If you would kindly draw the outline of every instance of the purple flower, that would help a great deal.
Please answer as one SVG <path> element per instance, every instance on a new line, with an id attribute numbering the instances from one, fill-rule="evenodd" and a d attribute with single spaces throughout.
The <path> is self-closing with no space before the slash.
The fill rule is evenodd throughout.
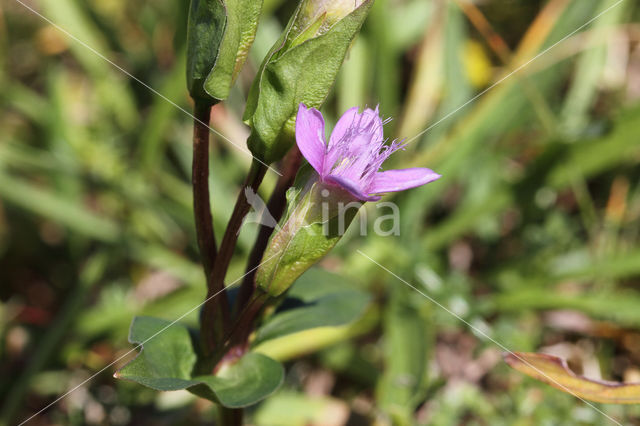
<path id="1" fill-rule="evenodd" d="M 400 191 L 420 186 L 438 179 L 440 175 L 427 168 L 416 168 L 380 171 L 383 162 L 394 152 L 403 147 L 397 140 L 386 145 L 383 133 L 383 122 L 377 110 L 366 109 L 360 114 L 356 106 L 345 112 L 335 126 L 327 144 L 325 138 L 325 124 L 321 113 L 316 108 L 309 108 L 300 103 L 296 121 L 296 142 L 302 154 L 318 174 L 321 182 L 342 188 L 361 201 L 376 201 L 382 198 L 378 194 Z"/>

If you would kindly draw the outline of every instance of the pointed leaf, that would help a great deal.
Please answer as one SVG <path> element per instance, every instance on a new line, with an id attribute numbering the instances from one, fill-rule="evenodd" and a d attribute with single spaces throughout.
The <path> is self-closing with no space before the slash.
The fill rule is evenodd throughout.
<path id="1" fill-rule="evenodd" d="M 640 404 L 640 383 L 625 383 L 590 379 L 576 374 L 570 370 L 565 360 L 557 357 L 545 354 L 516 352 L 503 354 L 505 362 L 515 369 L 535 379 L 546 383 L 562 391 L 583 399 L 598 402 L 616 404 Z"/>
<path id="2" fill-rule="evenodd" d="M 129 338 L 130 343 L 144 345 L 140 353 L 130 362 L 116 372 L 115 377 L 131 380 L 151 388 L 164 391 L 184 389 L 198 383 L 191 380 L 191 373 L 196 362 L 196 356 L 188 329 L 182 325 L 156 318 L 148 317 L 135 317 L 131 323 Z"/>
<path id="3" fill-rule="evenodd" d="M 223 369 L 215 376 L 199 376 L 194 379 L 202 381 L 207 388 L 202 386 L 192 390 L 199 395 L 201 390 L 213 392 L 216 400 L 226 407 L 236 408 L 252 405 L 273 393 L 282 383 L 284 376 L 283 366 L 278 362 L 264 355 L 257 353 L 248 353 L 230 367 Z"/>
<path id="4" fill-rule="evenodd" d="M 254 344 L 300 331 L 313 328 L 329 326 L 339 326 L 351 323 L 361 317 L 370 301 L 370 294 L 351 287 L 342 276 L 333 274 L 318 268 L 312 268 L 301 276 L 292 287 L 282 305 L 282 309 L 269 319 L 265 323 L 258 331 Z"/>
<path id="5" fill-rule="evenodd" d="M 230 90 L 244 64 L 255 36 L 262 7 L 262 0 L 226 0 L 225 4 L 227 20 L 217 59 L 213 68 L 204 83 L 204 90 L 214 98 L 222 100 L 227 98 Z"/>
<path id="6" fill-rule="evenodd" d="M 264 355 L 256 353 L 247 353 L 234 364 L 222 368 L 216 375 L 191 377 L 197 360 L 192 340 L 188 329 L 182 325 L 151 317 L 136 317 L 132 322 L 129 339 L 131 343 L 143 345 L 143 350 L 130 362 L 116 372 L 115 377 L 130 380 L 157 390 L 168 391 L 186 389 L 200 396 L 229 407 L 242 407 L 254 404 L 274 392 L 280 385 L 284 376 L 284 370 L 281 364 Z"/>
<path id="7" fill-rule="evenodd" d="M 216 62 L 224 34 L 227 17 L 225 7 L 221 0 L 192 0 L 189 11 L 187 37 L 187 84 L 189 92 L 194 99 L 210 100 L 210 96 L 205 91 L 203 85 Z"/>

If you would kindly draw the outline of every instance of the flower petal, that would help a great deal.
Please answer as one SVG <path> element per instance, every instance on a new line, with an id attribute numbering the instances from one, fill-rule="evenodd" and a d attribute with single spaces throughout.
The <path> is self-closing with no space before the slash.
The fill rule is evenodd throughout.
<path id="1" fill-rule="evenodd" d="M 358 112 L 359 107 L 352 107 L 345 112 L 340 118 L 334 127 L 330 137 L 329 146 L 331 147 L 343 137 L 347 131 L 352 125 Z"/>
<path id="2" fill-rule="evenodd" d="M 402 169 L 385 171 L 376 173 L 368 192 L 371 194 L 375 194 L 400 191 L 420 186 L 439 179 L 440 175 L 427 168 L 412 168 L 408 169 Z"/>
<path id="3" fill-rule="evenodd" d="M 321 113 L 316 108 L 308 108 L 301 102 L 296 119 L 296 129 L 295 133 L 297 145 L 304 157 L 319 174 L 322 175 L 322 166 L 326 150 L 325 135 L 325 124 Z"/>
<path id="4" fill-rule="evenodd" d="M 346 111 L 337 122 L 330 137 L 329 147 L 341 140 L 352 126 L 356 126 L 361 129 L 365 129 L 370 126 L 371 133 L 375 134 L 376 140 L 382 140 L 384 136 L 383 133 L 383 123 L 377 107 L 373 110 L 368 108 L 361 113 L 358 112 L 358 107 L 353 107 Z"/>
<path id="5" fill-rule="evenodd" d="M 365 194 L 354 182 L 348 179 L 339 176 L 329 175 L 324 179 L 328 182 L 337 186 L 338 186 L 347 191 L 356 198 L 362 201 L 377 201 L 381 198 L 380 196 L 370 195 Z"/>
<path id="6" fill-rule="evenodd" d="M 323 166 L 323 173 L 327 175 L 345 149 L 352 151 L 360 149 L 364 150 L 366 146 L 373 142 L 381 142 L 383 139 L 383 123 L 379 115 L 378 108 L 374 110 L 366 109 L 361 113 L 358 112 L 358 107 L 353 107 L 345 112 L 337 122 L 331 134 Z M 353 145 L 359 144 L 360 148 Z"/>

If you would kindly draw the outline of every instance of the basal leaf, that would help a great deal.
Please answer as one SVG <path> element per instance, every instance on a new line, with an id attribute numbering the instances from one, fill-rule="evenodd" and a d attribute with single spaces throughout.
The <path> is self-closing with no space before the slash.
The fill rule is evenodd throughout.
<path id="1" fill-rule="evenodd" d="M 195 378 L 205 384 L 192 390 L 198 395 L 202 389 L 207 393 L 212 390 L 216 400 L 226 407 L 238 408 L 251 405 L 273 393 L 282 383 L 284 376 L 284 370 L 282 365 L 276 361 L 264 355 L 257 353 L 248 353 L 235 364 L 227 368 L 223 368 L 216 376 L 199 376 Z"/>
<path id="2" fill-rule="evenodd" d="M 319 327 L 345 325 L 357 320 L 364 312 L 370 300 L 369 294 L 349 286 L 342 277 L 317 268 L 312 268 L 300 277 L 291 288 L 279 311 L 264 324 L 258 331 L 254 344 L 304 330 Z"/>
<path id="3" fill-rule="evenodd" d="M 137 357 L 116 372 L 115 377 L 130 380 L 157 390 L 168 391 L 186 389 L 200 396 L 229 407 L 242 407 L 254 404 L 274 392 L 280 385 L 285 374 L 281 364 L 264 355 L 256 353 L 248 353 L 233 364 L 222 368 L 216 375 L 191 377 L 197 359 L 190 333 L 186 327 L 165 320 L 149 317 L 136 317 L 132 322 L 129 339 L 131 343 L 144 345 Z"/>
<path id="4" fill-rule="evenodd" d="M 198 383 L 191 380 L 191 373 L 196 362 L 196 356 L 191 338 L 186 327 L 179 324 L 170 325 L 170 321 L 149 317 L 135 317 L 130 328 L 129 341 L 134 344 L 144 344 L 143 348 L 136 358 L 127 364 L 116 373 L 116 377 L 134 381 L 157 390 L 175 390 L 184 389 Z"/>

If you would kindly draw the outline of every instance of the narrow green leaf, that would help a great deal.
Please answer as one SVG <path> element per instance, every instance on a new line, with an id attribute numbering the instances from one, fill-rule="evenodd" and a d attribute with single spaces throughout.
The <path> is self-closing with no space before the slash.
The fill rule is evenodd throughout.
<path id="1" fill-rule="evenodd" d="M 246 60 L 250 48 L 254 40 L 262 7 L 262 0 L 226 0 L 225 5 L 227 22 L 215 65 L 204 82 L 204 89 L 208 94 L 217 99 L 226 99 L 234 82 Z"/>
<path id="2" fill-rule="evenodd" d="M 283 303 L 283 307 L 291 306 L 291 308 L 280 311 L 266 321 L 264 325 L 258 330 L 254 345 L 265 341 L 308 329 L 329 326 L 339 326 L 349 324 L 361 317 L 370 301 L 370 295 L 352 287 L 341 277 L 318 268 L 312 268 L 300 277 L 292 287 Z"/>
<path id="3" fill-rule="evenodd" d="M 607 46 L 598 46 L 581 53 L 577 61 L 576 69 L 562 109 L 561 116 L 565 132 L 570 136 L 579 135 L 590 122 L 589 108 L 591 108 L 598 93 L 600 80 L 607 63 Z M 596 12 L 601 13 L 606 10 L 609 11 L 595 21 L 591 27 L 594 37 L 599 37 L 598 31 L 604 29 L 615 27 L 628 12 L 624 5 L 609 10 L 618 0 L 602 0 Z"/>
<path id="4" fill-rule="evenodd" d="M 65 226 L 72 230 L 89 237 L 108 242 L 114 242 L 119 236 L 120 230 L 117 224 L 109 219 L 98 215 L 86 208 L 71 201 L 67 200 L 47 189 L 37 187 L 19 179 L 14 178 L 0 171 L 0 196 L 4 199 L 26 209 Z"/>
<path id="5" fill-rule="evenodd" d="M 498 311 L 515 311 L 519 312 L 525 309 L 573 309 L 581 311 L 596 318 L 611 320 L 623 326 L 636 327 L 640 325 L 640 293 L 631 290 L 612 292 L 600 292 L 577 295 L 563 294 L 556 291 L 551 291 L 547 288 L 534 288 L 530 289 L 523 289 L 501 294 L 494 299 Z"/>
<path id="6" fill-rule="evenodd" d="M 422 399 L 426 383 L 426 377 L 429 349 L 433 340 L 433 335 L 427 327 L 427 317 L 430 311 L 430 305 L 424 303 L 419 307 L 412 302 L 414 295 L 409 288 L 394 288 L 390 303 L 385 314 L 384 325 L 385 369 L 377 385 L 376 396 L 380 409 L 389 414 L 396 425 L 412 425 L 412 416 L 415 409 Z"/>
<path id="7" fill-rule="evenodd" d="M 226 25 L 226 13 L 224 5 L 221 0 L 192 0 L 189 14 L 187 40 L 187 86 L 191 96 L 195 99 L 211 100 L 209 95 L 204 91 L 204 83 L 214 66 L 218 56 Z"/>

